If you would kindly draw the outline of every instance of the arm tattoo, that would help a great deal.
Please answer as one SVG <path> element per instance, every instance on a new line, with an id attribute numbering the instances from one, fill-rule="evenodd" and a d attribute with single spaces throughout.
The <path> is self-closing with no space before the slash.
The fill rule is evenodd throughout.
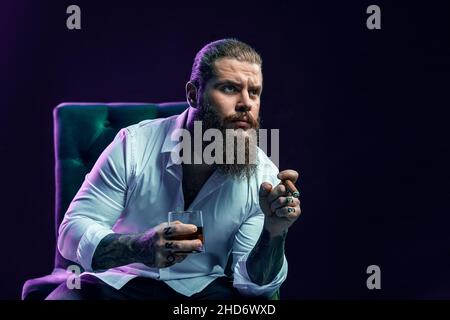
<path id="1" fill-rule="evenodd" d="M 247 270 L 251 281 L 259 285 L 264 285 L 270 283 L 274 279 L 281 269 L 284 259 L 284 246 L 287 232 L 280 236 L 275 237 L 271 239 L 269 233 L 264 229 L 258 241 L 248 257 L 246 264 Z"/>
<path id="2" fill-rule="evenodd" d="M 109 269 L 115 267 L 126 265 L 132 263 L 141 262 L 151 266 L 155 264 L 155 255 L 152 246 L 154 232 L 148 232 L 145 234 L 111 234 L 102 239 L 96 249 L 92 261 L 92 269 L 95 271 L 100 271 Z"/>

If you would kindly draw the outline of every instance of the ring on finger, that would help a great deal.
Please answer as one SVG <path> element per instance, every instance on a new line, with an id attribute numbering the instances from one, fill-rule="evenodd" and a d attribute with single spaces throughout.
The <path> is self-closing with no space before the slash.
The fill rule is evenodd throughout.
<path id="1" fill-rule="evenodd" d="M 175 261 L 175 256 L 172 254 L 168 254 L 166 258 L 169 263 L 171 263 Z"/>
<path id="2" fill-rule="evenodd" d="M 292 196 L 288 196 L 287 198 L 286 196 L 286 204 L 290 204 L 293 203 L 293 197 Z"/>

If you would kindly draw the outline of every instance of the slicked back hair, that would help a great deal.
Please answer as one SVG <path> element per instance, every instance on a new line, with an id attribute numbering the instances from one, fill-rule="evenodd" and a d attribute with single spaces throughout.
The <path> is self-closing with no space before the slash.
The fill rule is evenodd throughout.
<path id="1" fill-rule="evenodd" d="M 193 65 L 190 80 L 196 87 L 199 91 L 203 91 L 206 83 L 211 79 L 214 74 L 214 62 L 221 58 L 232 58 L 242 62 L 254 63 L 259 65 L 262 69 L 262 60 L 259 54 L 252 47 L 245 43 L 233 38 L 228 38 L 215 41 L 207 44 L 197 53 Z"/>

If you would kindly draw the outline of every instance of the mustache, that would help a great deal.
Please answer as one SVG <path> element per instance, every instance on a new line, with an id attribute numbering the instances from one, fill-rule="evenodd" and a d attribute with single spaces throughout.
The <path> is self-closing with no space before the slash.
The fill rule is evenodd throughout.
<path id="1" fill-rule="evenodd" d="M 259 122 L 253 118 L 251 114 L 246 112 L 242 113 L 239 113 L 225 117 L 223 120 L 223 124 L 239 121 L 243 121 L 249 123 L 250 127 L 253 128 L 259 128 Z"/>

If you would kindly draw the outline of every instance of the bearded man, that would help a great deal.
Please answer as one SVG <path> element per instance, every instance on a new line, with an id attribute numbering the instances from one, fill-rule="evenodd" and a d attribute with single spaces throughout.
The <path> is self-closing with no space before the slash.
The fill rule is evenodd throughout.
<path id="1" fill-rule="evenodd" d="M 300 214 L 300 201 L 285 182 L 295 183 L 299 175 L 293 170 L 280 171 L 263 151 L 247 139 L 243 149 L 236 144 L 233 150 L 234 161 L 219 161 L 213 164 L 202 161 L 176 162 L 172 156 L 178 144 L 172 137 L 177 130 L 185 130 L 195 136 L 195 121 L 202 121 L 202 133 L 209 129 L 216 129 L 223 133 L 230 130 L 236 133 L 235 138 L 250 138 L 249 132 L 259 129 L 260 100 L 262 91 L 262 60 L 258 53 L 248 45 L 235 39 L 223 39 L 208 44 L 199 51 L 195 58 L 190 79 L 186 85 L 186 96 L 190 107 L 180 115 L 162 119 L 147 120 L 121 130 L 99 158 L 70 205 L 59 228 L 58 247 L 63 257 L 77 262 L 84 268 L 79 289 L 69 289 L 64 282 L 46 299 L 192 299 L 234 299 L 250 297 L 269 298 L 279 289 L 287 275 L 287 262 L 284 252 L 287 231 Z M 178 236 L 189 235 L 197 231 L 196 225 L 178 222 L 167 224 L 168 211 L 202 210 L 203 222 L 203 239 L 173 240 Z M 250 155 L 254 150 L 256 161 L 239 162 L 236 156 L 240 154 Z M 201 151 L 208 147 L 209 142 L 203 142 Z M 191 147 L 192 158 L 198 156 Z M 225 159 L 225 152 L 219 158 Z"/>

